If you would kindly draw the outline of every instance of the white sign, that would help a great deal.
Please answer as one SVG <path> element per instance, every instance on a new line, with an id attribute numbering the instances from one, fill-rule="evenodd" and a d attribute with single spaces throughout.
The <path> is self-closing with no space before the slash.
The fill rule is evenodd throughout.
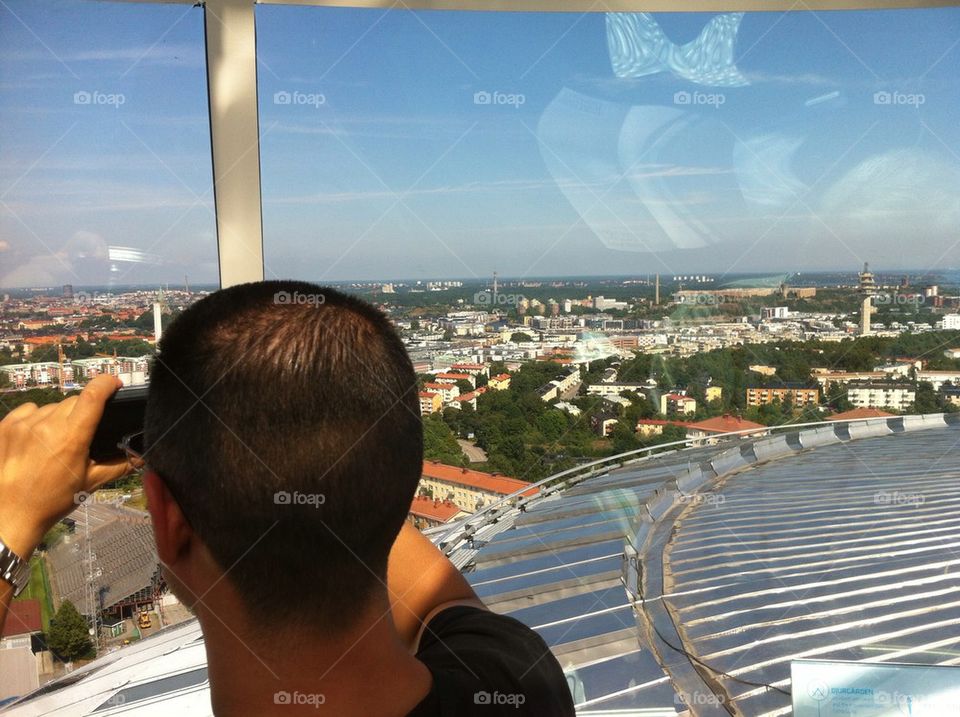
<path id="1" fill-rule="evenodd" d="M 872 663 L 820 660 L 793 660 L 791 665 L 793 716 L 798 717 L 896 717 L 904 716 L 923 717 L 943 717 L 949 715 L 960 715 L 960 667 L 893 663 Z"/>

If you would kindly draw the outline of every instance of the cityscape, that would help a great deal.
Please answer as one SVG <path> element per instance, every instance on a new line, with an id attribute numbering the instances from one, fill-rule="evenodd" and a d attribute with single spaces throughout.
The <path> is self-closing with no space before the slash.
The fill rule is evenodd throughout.
<path id="1" fill-rule="evenodd" d="M 948 275 L 873 272 L 867 266 L 845 273 L 726 277 L 698 275 L 516 279 L 494 275 L 486 282 L 454 279 L 342 283 L 338 287 L 374 302 L 389 316 L 402 337 L 418 375 L 420 409 L 425 429 L 425 459 L 420 489 L 410 507 L 409 521 L 422 530 L 452 524 L 509 496 L 536 495 L 536 481 L 603 457 L 643 448 L 715 445 L 720 435 L 766 436 L 773 426 L 960 411 L 960 294 Z M 166 325 L 183 309 L 215 288 L 188 284 L 177 287 L 58 287 L 4 292 L 0 322 L 0 398 L 4 415 L 22 402 L 49 403 L 76 391 L 97 374 L 116 375 L 128 386 L 149 384 L 151 357 Z M 39 575 L 26 600 L 18 601 L 26 629 L 40 635 L 66 603 L 97 628 L 91 651 L 112 651 L 191 616 L 166 590 L 159 571 L 139 479 L 134 476 L 101 491 L 52 530 L 33 566 Z M 63 668 L 48 658 L 36 678 L 51 679 Z"/>
<path id="2" fill-rule="evenodd" d="M 486 2 L 395 5 L 238 2 L 125 2 L 7 0 L 0 2 L 0 121 L 11 140 L 0 145 L 0 419 L 25 403 L 54 404 L 106 374 L 131 387 L 148 387 L 162 336 L 187 308 L 222 287 L 259 279 L 300 279 L 363 298 L 387 315 L 412 361 L 425 455 L 404 532 L 428 538 L 487 608 L 531 627 L 561 664 L 577 713 L 669 715 L 940 715 L 960 705 L 960 552 L 960 241 L 960 12 L 925 0 L 917 7 L 766 6 L 760 11 L 615 11 L 603 5 L 535 3 L 536 12 Z M 212 669 L 197 616 L 173 594 L 160 563 L 140 469 L 87 495 L 45 535 L 0 635 L 0 709 L 20 714 L 210 713 Z M 269 508 L 304 501 L 322 517 L 320 495 L 280 491 Z M 279 293 L 274 304 L 324 304 L 323 294 Z M 237 653 L 255 667 L 261 656 L 246 644 Z M 904 669 L 885 683 L 872 670 Z"/>

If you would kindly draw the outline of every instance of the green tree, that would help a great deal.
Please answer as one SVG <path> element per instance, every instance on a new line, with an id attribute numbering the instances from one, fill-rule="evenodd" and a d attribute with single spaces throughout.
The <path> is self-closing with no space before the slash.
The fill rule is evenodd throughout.
<path id="1" fill-rule="evenodd" d="M 931 383 L 924 381 L 920 381 L 917 386 L 915 402 L 910 412 L 923 414 L 940 412 L 940 408 L 937 395 Z"/>
<path id="2" fill-rule="evenodd" d="M 86 655 L 92 648 L 87 622 L 80 614 L 72 602 L 68 600 L 64 600 L 51 623 L 48 645 L 53 652 L 64 661 L 73 661 Z"/>
<path id="3" fill-rule="evenodd" d="M 531 337 L 527 334 L 523 332 L 515 332 L 511 334 L 510 341 L 514 343 L 520 343 L 532 341 Z"/>
<path id="4" fill-rule="evenodd" d="M 424 457 L 428 460 L 435 460 L 450 465 L 463 466 L 467 465 L 467 460 L 455 438 L 454 434 L 439 414 L 433 414 L 424 418 L 423 422 L 424 432 Z"/>

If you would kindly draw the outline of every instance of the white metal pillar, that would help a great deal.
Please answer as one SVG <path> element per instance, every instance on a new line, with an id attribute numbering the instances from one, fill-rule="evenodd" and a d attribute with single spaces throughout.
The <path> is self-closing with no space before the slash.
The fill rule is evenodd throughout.
<path id="1" fill-rule="evenodd" d="M 240 283 L 260 280 L 264 277 L 261 211 L 255 8 L 252 0 L 207 0 L 205 4 L 205 26 L 212 156 L 221 287 L 226 287 Z"/>

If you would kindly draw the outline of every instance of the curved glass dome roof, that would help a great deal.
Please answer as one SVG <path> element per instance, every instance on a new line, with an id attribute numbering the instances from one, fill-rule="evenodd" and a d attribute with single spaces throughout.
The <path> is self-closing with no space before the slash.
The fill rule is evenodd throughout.
<path id="1" fill-rule="evenodd" d="M 674 715 L 693 703 L 695 714 L 790 714 L 790 660 L 800 658 L 957 664 L 960 635 L 953 627 L 960 621 L 960 510 L 959 430 L 951 417 L 938 414 L 834 424 L 752 440 L 738 439 L 641 458 L 625 457 L 612 467 L 590 467 L 549 480 L 539 497 L 500 506 L 432 534 L 492 609 L 516 617 L 540 633 L 563 665 L 580 714 Z M 19 701 L 5 715 L 211 714 L 205 655 L 199 627 L 192 621 L 109 655 Z"/>

